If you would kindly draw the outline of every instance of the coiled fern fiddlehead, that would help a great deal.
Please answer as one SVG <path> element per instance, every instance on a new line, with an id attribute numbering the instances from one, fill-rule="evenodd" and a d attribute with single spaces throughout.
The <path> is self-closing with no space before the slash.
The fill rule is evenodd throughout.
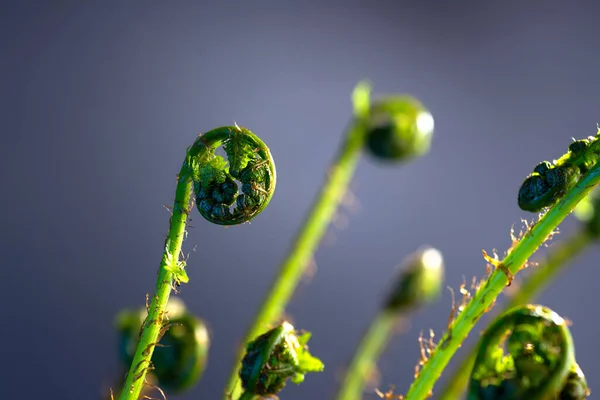
<path id="1" fill-rule="evenodd" d="M 255 135 L 247 129 L 236 125 L 217 128 L 199 136 L 187 150 L 185 159 L 178 175 L 174 204 L 164 250 L 159 269 L 155 290 L 148 308 L 148 314 L 143 324 L 140 337 L 120 398 L 122 400 L 137 400 L 145 379 L 153 352 L 168 316 L 165 311 L 172 287 L 189 281 L 185 268 L 187 262 L 179 259 L 182 243 L 186 232 L 187 218 L 192 208 L 192 192 L 195 196 L 197 206 L 202 216 L 211 222 L 223 225 L 232 225 L 246 222 L 257 216 L 267 205 L 275 191 L 276 177 L 275 166 L 268 147 Z M 222 145 L 227 156 L 227 160 L 216 154 L 216 149 Z M 241 192 L 237 189 L 236 179 L 241 186 Z"/>
<path id="2" fill-rule="evenodd" d="M 553 163 L 544 161 L 537 165 L 534 170 L 524 181 L 519 191 L 518 198 L 519 207 L 525 211 L 537 212 L 554 204 L 577 183 L 580 177 L 596 165 L 600 151 L 600 142 L 595 137 L 591 136 L 586 139 L 578 140 L 569 145 L 569 152 Z"/>
<path id="3" fill-rule="evenodd" d="M 431 395 L 433 387 L 449 361 L 481 316 L 491 309 L 501 291 L 523 267 L 529 258 L 547 239 L 561 222 L 600 181 L 600 167 L 593 156 L 596 152 L 600 135 L 587 139 L 583 158 L 577 155 L 580 149 L 571 147 L 567 153 L 553 164 L 577 169 L 580 175 L 578 181 L 570 181 L 566 186 L 561 184 L 560 188 L 551 196 L 544 197 L 544 192 L 525 193 L 526 203 L 533 200 L 538 202 L 527 208 L 550 207 L 535 223 L 531 225 L 518 241 L 516 239 L 504 258 L 500 260 L 487 257 L 488 262 L 494 265 L 495 269 L 487 279 L 480 284 L 472 297 L 451 323 L 412 384 L 405 398 L 408 400 L 425 399 Z M 526 182 L 533 174 L 525 180 L 522 191 L 528 192 L 532 184 Z M 572 164 L 567 164 L 568 159 Z"/>
<path id="4" fill-rule="evenodd" d="M 521 399 L 542 400 L 584 400 L 588 394 L 587 384 L 584 376 L 576 362 L 573 339 L 564 319 L 548 308 L 537 305 L 523 305 L 509 310 L 495 320 L 486 330 L 479 342 L 477 355 L 472 372 L 467 400 L 516 400 Z M 504 345 L 509 353 L 504 355 Z"/>
<path id="5" fill-rule="evenodd" d="M 365 83 L 359 83 L 353 93 L 354 117 L 347 135 L 329 172 L 329 176 L 316 199 L 288 255 L 282 264 L 278 274 L 255 319 L 244 338 L 244 343 L 248 343 L 266 330 L 280 318 L 296 287 L 306 269 L 315 250 L 345 193 L 363 149 L 367 148 L 372 155 L 381 160 L 398 162 L 407 161 L 427 153 L 430 146 L 434 124 L 432 115 L 419 101 L 410 96 L 387 96 L 370 103 L 370 86 Z M 241 394 L 241 387 L 238 376 L 239 362 L 244 352 L 240 350 L 229 379 L 224 399 L 231 397 L 236 398 Z"/>

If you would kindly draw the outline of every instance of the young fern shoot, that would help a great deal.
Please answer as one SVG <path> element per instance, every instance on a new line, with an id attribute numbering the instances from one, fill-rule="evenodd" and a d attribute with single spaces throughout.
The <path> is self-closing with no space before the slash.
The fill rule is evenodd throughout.
<path id="1" fill-rule="evenodd" d="M 276 178 L 275 166 L 268 147 L 255 135 L 247 129 L 236 125 L 217 128 L 199 136 L 187 150 L 185 159 L 178 175 L 175 197 L 169 229 L 159 270 L 155 290 L 148 308 L 148 314 L 142 325 L 141 333 L 121 395 L 119 400 L 137 400 L 145 381 L 155 347 L 169 317 L 166 308 L 172 288 L 189 280 L 185 268 L 185 261 L 178 260 L 186 230 L 187 218 L 193 206 L 192 192 L 195 196 L 196 204 L 202 216 L 211 222 L 222 225 L 232 225 L 247 222 L 254 218 L 267 206 L 275 190 Z M 216 149 L 223 144 L 227 159 L 215 154 Z M 236 180 L 241 183 L 241 193 L 238 192 Z"/>
<path id="2" fill-rule="evenodd" d="M 411 254 L 406 260 L 380 311 L 372 322 L 362 339 L 348 368 L 344 378 L 339 387 L 337 400 L 359 400 L 363 398 L 363 392 L 365 384 L 376 368 L 377 360 L 384 349 L 399 321 L 406 317 L 408 312 L 428 304 L 438 297 L 442 289 L 444 273 L 443 258 L 439 251 L 430 247 L 424 247 Z"/>
<path id="3" fill-rule="evenodd" d="M 492 308 L 497 297 L 503 289 L 523 267 L 532 254 L 544 243 L 562 221 L 577 205 L 600 181 L 600 166 L 596 161 L 600 152 L 600 136 L 596 135 L 583 141 L 574 142 L 586 144 L 571 145 L 568 152 L 553 164 L 548 163 L 536 169 L 524 182 L 519 193 L 519 204 L 526 210 L 538 210 L 550 207 L 535 224 L 531 225 L 518 242 L 513 243 L 503 261 L 486 257 L 496 268 L 488 278 L 479 285 L 474 295 L 452 322 L 411 386 L 406 396 L 408 400 L 423 400 L 431 395 L 433 387 L 449 361 L 481 316 Z M 557 168 L 561 170 L 548 175 L 548 172 Z"/>
<path id="4" fill-rule="evenodd" d="M 511 309 L 496 319 L 486 330 L 479 342 L 477 355 L 471 375 L 467 400 L 496 400 L 543 399 L 584 400 L 589 393 L 586 380 L 575 360 L 575 353 L 573 339 L 564 319 L 548 308 L 537 305 L 523 305 Z M 504 345 L 509 353 L 504 355 Z"/>
<path id="5" fill-rule="evenodd" d="M 331 168 L 327 179 L 315 201 L 287 257 L 281 266 L 279 273 L 258 312 L 244 339 L 244 343 L 248 343 L 266 330 L 280 319 L 297 285 L 301 279 L 322 237 L 347 189 L 362 151 L 366 147 L 373 156 L 383 160 L 399 162 L 411 160 L 428 152 L 433 132 L 433 118 L 427 109 L 417 100 L 409 96 L 387 96 L 370 103 L 370 86 L 365 83 L 359 83 L 353 93 L 354 117 L 345 139 Z M 243 354 L 241 348 L 226 387 L 225 400 L 230 396 L 234 398 L 240 395 L 242 390 L 238 377 L 239 362 Z"/>
<path id="6" fill-rule="evenodd" d="M 240 376 L 244 392 L 238 400 L 257 400 L 265 396 L 271 397 L 277 395 L 285 386 L 288 380 L 298 384 L 304 381 L 305 374 L 309 372 L 319 372 L 323 370 L 324 366 L 320 360 L 309 353 L 307 343 L 312 335 L 308 332 L 298 335 L 291 324 L 285 321 L 279 325 L 258 337 L 247 345 L 240 372 Z"/>

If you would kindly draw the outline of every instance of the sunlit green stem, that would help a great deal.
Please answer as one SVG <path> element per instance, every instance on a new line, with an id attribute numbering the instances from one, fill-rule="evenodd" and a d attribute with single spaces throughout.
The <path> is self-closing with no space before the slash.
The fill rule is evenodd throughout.
<path id="1" fill-rule="evenodd" d="M 581 229 L 569 237 L 553 246 L 547 256 L 522 283 L 508 301 L 502 308 L 501 313 L 516 306 L 532 302 L 556 276 L 566 268 L 572 260 L 578 255 L 592 242 L 591 238 L 584 229 Z M 463 359 L 453 375 L 448 381 L 447 385 L 440 396 L 440 400 L 455 400 L 461 397 L 467 386 L 476 355 L 477 348 L 472 348 L 467 357 Z"/>
<path id="2" fill-rule="evenodd" d="M 388 310 L 384 310 L 379 313 L 369 327 L 355 353 L 354 357 L 349 366 L 344 379 L 340 386 L 337 400 L 358 400 L 362 399 L 365 385 L 375 370 L 377 361 L 382 352 L 385 348 L 396 326 L 400 319 L 397 312 L 393 312 Z"/>
<path id="3" fill-rule="evenodd" d="M 369 101 L 369 88 L 364 84 L 358 86 L 353 95 L 357 120 L 353 122 L 345 140 L 340 149 L 336 159 L 329 171 L 328 177 L 301 229 L 288 256 L 283 263 L 275 280 L 242 343 L 247 343 L 266 331 L 282 316 L 283 312 L 308 266 L 317 246 L 321 239 L 346 191 L 353 174 L 364 144 L 366 132 L 363 121 L 368 113 Z M 236 399 L 241 395 L 242 389 L 238 373 L 244 353 L 243 345 L 239 350 L 227 386 L 224 399 Z"/>
<path id="4" fill-rule="evenodd" d="M 437 345 L 435 350 L 411 386 L 405 398 L 407 400 L 422 400 L 429 397 L 435 384 L 452 357 L 481 316 L 491 308 L 497 297 L 507 284 L 509 279 L 508 274 L 516 275 L 529 258 L 574 208 L 600 181 L 600 165 L 596 165 L 544 215 L 532 226 L 527 231 L 522 238 L 508 254 L 491 275 L 480 287 L 463 310 L 450 325 L 448 330 Z"/>
<path id="5" fill-rule="evenodd" d="M 141 336 L 119 400 L 137 400 L 143 387 L 151 358 L 161 330 L 163 326 L 164 313 L 174 281 L 174 275 L 170 270 L 173 266 L 172 260 L 178 260 L 185 232 L 192 189 L 193 184 L 187 162 L 185 162 L 178 177 L 176 192 L 168 236 L 159 269 L 156 287 L 151 299 L 147 317 L 144 322 Z"/>

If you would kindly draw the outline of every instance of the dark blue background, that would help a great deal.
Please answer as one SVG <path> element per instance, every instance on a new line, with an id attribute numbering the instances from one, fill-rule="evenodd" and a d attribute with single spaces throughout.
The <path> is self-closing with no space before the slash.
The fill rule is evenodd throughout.
<path id="1" fill-rule="evenodd" d="M 369 77 L 376 93 L 410 92 L 427 104 L 437 121 L 434 142 L 429 156 L 403 167 L 382 166 L 365 157 L 360 163 L 351 187 L 361 204 L 359 211 L 340 210 L 349 222 L 347 229 L 331 228 L 316 256 L 317 274 L 301 285 L 288 310 L 297 327 L 313 331 L 312 350 L 326 362 L 326 372 L 309 376 L 303 385 L 286 387 L 282 399 L 333 399 L 337 380 L 377 307 L 397 263 L 423 243 L 439 247 L 446 257 L 448 284 L 457 289 L 461 282 L 486 271 L 480 249 L 508 248 L 510 227 L 529 215 L 519 210 L 515 201 L 519 185 L 537 162 L 562 155 L 571 140 L 595 133 L 600 101 L 599 6 L 590 1 L 564 2 L 308 2 L 292 4 L 258 2 L 6 1 L 0 12 L 1 203 L 2 305 L 0 385 L 3 399 L 98 399 L 118 374 L 114 317 L 121 308 L 143 306 L 145 293 L 153 289 L 169 217 L 162 204 L 172 204 L 176 176 L 186 150 L 199 132 L 236 122 L 253 130 L 270 146 L 277 164 L 278 185 L 270 206 L 251 224 L 226 229 L 208 223 L 195 213 L 187 242 L 189 283 L 180 294 L 191 310 L 209 322 L 213 342 L 208 369 L 198 387 L 180 399 L 219 399 L 238 345 L 323 180 L 351 114 L 350 93 L 357 80 Z M 597 317 L 598 248 L 591 248 L 538 300 L 572 321 L 579 361 L 593 389 L 600 383 L 596 348 L 600 327 Z M 451 300 L 447 290 L 435 305 L 417 314 L 405 336 L 394 339 L 381 363 L 382 390 L 394 383 L 402 393 L 409 387 L 418 355 L 417 334 L 432 327 L 439 335 L 446 326 Z M 571 216 L 555 241 L 578 226 Z M 483 319 L 468 340 L 472 343 L 486 323 Z"/>

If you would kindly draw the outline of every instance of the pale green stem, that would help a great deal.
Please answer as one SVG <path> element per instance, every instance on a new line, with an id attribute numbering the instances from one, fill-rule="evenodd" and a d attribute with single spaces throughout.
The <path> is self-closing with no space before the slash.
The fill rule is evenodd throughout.
<path id="1" fill-rule="evenodd" d="M 174 283 L 174 275 L 169 270 L 173 265 L 173 260 L 178 261 L 184 237 L 192 189 L 192 181 L 185 161 L 178 178 L 176 192 L 168 236 L 165 244 L 165 248 L 159 269 L 156 286 L 148 311 L 148 316 L 144 322 L 141 336 L 123 389 L 120 396 L 120 400 L 137 400 L 142 389 L 155 346 L 157 344 L 165 315 L 164 311 L 168 302 L 171 290 Z"/>
<path id="2" fill-rule="evenodd" d="M 288 256 L 283 263 L 275 280 L 270 290 L 266 296 L 254 321 L 245 336 L 243 344 L 248 343 L 261 334 L 267 331 L 282 315 L 298 284 L 310 263 L 312 257 L 341 200 L 346 193 L 348 185 L 354 172 L 364 146 L 366 130 L 364 126 L 365 117 L 368 112 L 368 88 L 359 85 L 355 91 L 355 114 L 361 116 L 353 122 L 345 140 L 340 149 L 336 160 L 330 169 L 328 177 L 301 229 Z M 224 395 L 224 399 L 236 399 L 242 394 L 242 388 L 238 374 L 245 349 L 243 345 L 239 350 Z"/>
<path id="3" fill-rule="evenodd" d="M 362 400 L 364 387 L 366 383 L 376 369 L 376 364 L 379 357 L 386 346 L 400 318 L 397 312 L 385 310 L 378 313 L 378 314 L 369 327 L 362 339 L 347 370 L 345 377 L 339 388 L 337 400 Z"/>
<path id="4" fill-rule="evenodd" d="M 553 246 L 548 255 L 521 284 L 516 291 L 509 299 L 499 312 L 500 313 L 519 305 L 529 303 L 542 292 L 547 285 L 561 272 L 565 270 L 571 260 L 581 253 L 592 241 L 590 235 L 583 229 L 579 229 L 576 233 Z M 461 397 L 467 386 L 469 379 L 475 360 L 477 352 L 477 348 L 472 348 L 468 356 L 463 359 L 453 375 L 448 381 L 447 385 L 440 396 L 440 400 L 455 400 Z"/>
<path id="5" fill-rule="evenodd" d="M 480 287 L 465 307 L 449 326 L 449 330 L 444 334 L 430 358 L 425 364 L 406 395 L 404 400 L 423 400 L 429 397 L 435 384 L 452 357 L 481 316 L 491 309 L 497 297 L 508 283 L 508 274 L 516 275 L 529 258 L 574 208 L 600 181 L 600 162 L 579 180 L 577 185 L 570 191 L 532 226 L 527 231 L 519 242 L 510 251 L 491 275 Z"/>

